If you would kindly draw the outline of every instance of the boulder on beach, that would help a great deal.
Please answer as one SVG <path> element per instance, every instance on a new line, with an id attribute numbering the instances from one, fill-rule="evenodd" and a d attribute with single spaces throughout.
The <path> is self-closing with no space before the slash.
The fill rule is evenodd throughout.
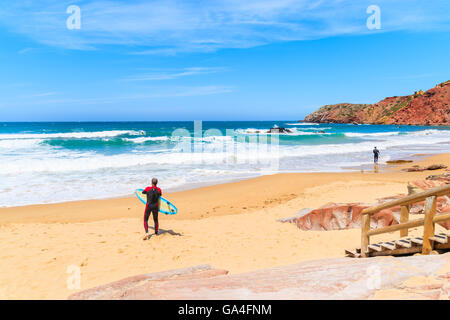
<path id="1" fill-rule="evenodd" d="M 445 174 L 437 175 L 431 175 L 427 177 L 426 176 L 426 180 L 439 181 L 443 181 L 449 183 L 450 183 L 450 173 L 443 173 Z"/>
<path id="2" fill-rule="evenodd" d="M 440 164 L 434 164 L 429 166 L 425 169 L 428 170 L 433 170 L 446 169 L 447 167 L 447 166 Z"/>
<path id="3" fill-rule="evenodd" d="M 329 203 L 319 208 L 312 210 L 309 213 L 300 215 L 296 215 L 296 217 L 278 220 L 281 222 L 288 222 L 295 223 L 300 230 L 315 230 L 319 231 L 342 230 L 361 227 L 361 214 L 362 210 L 371 206 L 357 203 Z M 389 226 L 393 224 L 397 224 L 398 220 L 393 213 L 394 209 L 384 210 L 371 216 L 371 225 L 375 228 Z"/>
<path id="4" fill-rule="evenodd" d="M 388 164 L 398 164 L 411 163 L 414 161 L 410 160 L 390 160 L 385 162 Z"/>
<path id="5" fill-rule="evenodd" d="M 426 168 L 421 166 L 416 165 L 411 167 L 410 168 L 402 169 L 402 171 L 411 172 L 422 172 L 426 170 Z"/>
<path id="6" fill-rule="evenodd" d="M 303 209 L 293 217 L 277 220 L 283 222 L 295 223 L 300 230 L 314 230 L 323 231 L 348 229 L 361 227 L 361 212 L 365 208 L 403 198 L 405 194 L 399 194 L 392 196 L 379 199 L 373 204 L 351 203 L 329 203 L 316 209 Z M 371 215 L 371 227 L 376 228 L 385 227 L 399 223 L 401 209 L 399 205 L 395 207 L 383 210 L 375 214 Z M 419 180 L 408 183 L 408 193 L 409 195 L 445 185 L 447 181 L 431 180 Z M 450 212 L 450 198 L 446 196 L 442 196 L 437 199 L 437 215 Z M 424 214 L 424 201 L 411 205 L 410 210 L 410 214 Z M 447 229 L 450 229 L 450 221 L 439 224 Z"/>
<path id="7" fill-rule="evenodd" d="M 446 169 L 447 167 L 447 166 L 440 164 L 435 164 L 425 167 L 417 165 L 415 165 L 409 168 L 403 169 L 402 170 L 402 171 L 411 172 L 421 172 L 427 170 L 434 171 L 432 170 Z"/>

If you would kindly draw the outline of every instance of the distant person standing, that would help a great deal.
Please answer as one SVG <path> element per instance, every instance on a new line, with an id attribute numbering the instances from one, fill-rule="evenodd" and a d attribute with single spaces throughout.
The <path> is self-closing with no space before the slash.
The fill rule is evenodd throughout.
<path id="1" fill-rule="evenodd" d="M 378 160 L 380 152 L 377 148 L 376 145 L 373 150 L 374 158 L 374 163 L 377 164 L 378 164 Z"/>

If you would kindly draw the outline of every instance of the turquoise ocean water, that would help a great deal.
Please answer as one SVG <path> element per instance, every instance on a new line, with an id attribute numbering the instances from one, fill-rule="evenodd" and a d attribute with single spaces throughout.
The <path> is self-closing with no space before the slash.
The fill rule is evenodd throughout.
<path id="1" fill-rule="evenodd" d="M 168 190 L 175 190 L 281 172 L 309 172 L 340 171 L 349 166 L 357 170 L 372 163 L 372 147 L 377 146 L 381 151 L 381 161 L 411 157 L 418 154 L 450 152 L 450 131 L 443 127 L 320 124 L 298 123 L 294 121 L 229 121 L 225 122 L 202 122 L 194 131 L 194 122 L 88 122 L 54 123 L 0 123 L 0 207 L 89 199 L 105 198 L 130 195 L 136 188 L 145 186 L 153 176 L 159 177 L 161 188 Z M 265 131 L 274 126 L 287 127 L 293 132 L 288 135 L 268 135 Z"/>

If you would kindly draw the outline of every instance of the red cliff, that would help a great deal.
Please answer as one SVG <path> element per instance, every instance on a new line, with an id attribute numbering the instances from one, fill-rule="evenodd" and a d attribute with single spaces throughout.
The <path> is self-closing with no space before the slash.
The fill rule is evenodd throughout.
<path id="1" fill-rule="evenodd" d="M 345 103 L 333 105 L 327 105 L 305 117 L 305 121 L 317 123 L 354 123 L 381 124 L 422 125 L 450 125 L 450 81 L 446 81 L 425 92 L 419 91 L 412 95 L 387 98 L 375 104 L 351 104 Z"/>

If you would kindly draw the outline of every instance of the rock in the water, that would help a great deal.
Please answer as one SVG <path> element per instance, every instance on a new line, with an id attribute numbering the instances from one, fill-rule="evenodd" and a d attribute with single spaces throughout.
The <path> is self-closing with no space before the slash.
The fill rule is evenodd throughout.
<path id="1" fill-rule="evenodd" d="M 291 133 L 293 132 L 289 129 L 282 127 L 274 127 L 270 129 L 267 133 L 277 133 L 286 134 Z"/>

